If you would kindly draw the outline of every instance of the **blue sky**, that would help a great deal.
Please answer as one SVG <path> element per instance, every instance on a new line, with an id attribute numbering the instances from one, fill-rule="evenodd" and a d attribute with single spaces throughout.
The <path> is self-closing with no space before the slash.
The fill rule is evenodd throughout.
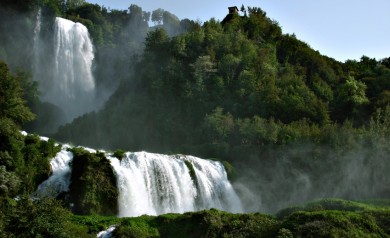
<path id="1" fill-rule="evenodd" d="M 295 33 L 297 38 L 309 44 L 313 49 L 317 50 L 323 54 L 341 61 L 348 59 L 359 59 L 363 55 L 378 59 L 390 57 L 390 0 L 275 0 L 244 0 L 240 1 L 226 0 L 191 0 L 134 0 L 130 1 L 120 0 L 87 0 L 88 2 L 103 5 L 108 8 L 122 10 L 127 9 L 132 3 L 142 7 L 144 11 L 152 11 L 159 8 L 169 11 L 182 19 L 187 18 L 194 20 L 207 21 L 212 17 L 221 20 L 225 17 L 229 6 L 246 6 L 259 7 L 267 12 L 267 16 L 279 23 L 285 33 Z"/>

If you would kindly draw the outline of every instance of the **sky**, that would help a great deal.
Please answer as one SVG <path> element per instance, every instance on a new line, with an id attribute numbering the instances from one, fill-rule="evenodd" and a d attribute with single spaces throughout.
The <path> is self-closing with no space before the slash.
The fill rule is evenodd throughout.
<path id="1" fill-rule="evenodd" d="M 227 0 L 151 0 L 87 0 L 87 2 L 96 3 L 107 8 L 121 10 L 125 10 L 132 4 L 138 5 L 145 11 L 151 11 L 161 8 L 174 14 L 181 19 L 187 18 L 204 22 L 213 17 L 218 20 L 222 20 L 227 14 L 229 6 L 236 6 L 240 9 L 241 5 L 255 7 L 259 7 L 266 12 L 268 17 L 278 22 L 284 33 L 295 34 L 297 38 L 309 44 L 313 49 L 317 50 L 322 54 L 343 62 L 348 59 L 359 60 L 364 55 L 379 60 L 390 56 L 390 0 L 243 0 L 239 1 Z"/>

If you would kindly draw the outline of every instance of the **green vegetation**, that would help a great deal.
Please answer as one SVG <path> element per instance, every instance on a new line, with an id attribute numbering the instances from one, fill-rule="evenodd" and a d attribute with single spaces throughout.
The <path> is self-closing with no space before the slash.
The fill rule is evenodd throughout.
<path id="1" fill-rule="evenodd" d="M 195 183 L 197 183 L 197 179 L 195 169 L 194 171 L 194 167 L 193 165 L 190 161 L 184 160 L 185 164 L 187 167 L 189 171 L 191 178 L 194 182 Z"/>
<path id="2" fill-rule="evenodd" d="M 123 158 L 125 155 L 125 151 L 123 150 L 116 150 L 113 154 L 113 156 L 119 159 L 119 160 L 123 159 Z"/>
<path id="3" fill-rule="evenodd" d="M 72 148 L 73 156 L 71 182 L 70 187 L 69 202 L 73 204 L 72 211 L 76 214 L 80 214 L 85 215 L 89 214 L 112 215 L 118 214 L 118 191 L 116 185 L 116 178 L 110 163 L 103 153 L 90 153 L 81 148 Z"/>
<path id="4" fill-rule="evenodd" d="M 67 219 L 71 214 L 63 208 L 58 201 L 52 199 L 44 198 L 40 200 L 32 200 L 30 197 L 40 183 L 48 178 L 50 171 L 49 159 L 53 157 L 62 147 L 56 146 L 53 140 L 43 141 L 35 135 L 22 136 L 20 132 L 20 125 L 33 119 L 34 116 L 26 105 L 23 96 L 22 83 L 24 79 L 11 73 L 4 62 L 0 62 L 0 237 L 36 237 L 42 235 L 49 237 L 73 237 L 65 235 Z"/>
<path id="5" fill-rule="evenodd" d="M 135 218 L 117 218 L 89 216 L 76 216 L 72 218 L 72 222 L 85 227 L 85 229 L 95 233 L 99 230 L 107 229 L 111 225 L 117 226 L 113 233 L 113 237 L 229 237 L 276 237 L 280 238 L 303 237 L 390 237 L 389 228 L 390 210 L 389 203 L 380 206 L 373 202 L 355 202 L 338 199 L 326 199 L 310 203 L 282 216 L 275 217 L 258 213 L 250 214 L 233 214 L 212 209 L 207 211 L 193 212 L 181 214 L 167 214 L 156 217 L 152 216 L 142 216 Z"/>

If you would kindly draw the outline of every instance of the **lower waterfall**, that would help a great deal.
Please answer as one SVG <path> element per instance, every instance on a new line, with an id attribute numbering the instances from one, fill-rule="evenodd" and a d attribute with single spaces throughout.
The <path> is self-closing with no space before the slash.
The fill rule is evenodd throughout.
<path id="1" fill-rule="evenodd" d="M 117 184 L 119 192 L 119 217 L 128 217 L 139 216 L 144 214 L 151 215 L 156 215 L 168 213 L 181 213 L 189 211 L 195 211 L 213 208 L 233 212 L 242 212 L 242 207 L 239 199 L 227 178 L 227 175 L 223 166 L 220 162 L 200 159 L 192 156 L 176 155 L 171 156 L 144 152 L 138 152 L 132 153 L 128 152 L 120 162 L 117 158 L 109 157 L 117 177 Z"/>
<path id="2" fill-rule="evenodd" d="M 73 158 L 73 154 L 65 149 L 68 147 L 64 147 L 51 161 L 50 164 L 52 171 L 52 175 L 45 181 L 38 186 L 38 193 L 43 195 L 56 196 L 62 192 L 67 192 L 69 189 L 70 180 L 71 172 L 71 166 L 70 164 Z"/>
<path id="3" fill-rule="evenodd" d="M 110 162 L 117 180 L 119 217 L 133 217 L 145 214 L 150 215 L 158 215 L 168 213 L 182 213 L 190 211 L 196 211 L 213 208 L 236 213 L 243 212 L 240 200 L 229 181 L 223 165 L 219 161 L 205 160 L 191 156 L 179 155 L 167 155 L 142 152 L 126 152 L 121 160 L 108 153 L 104 154 Z M 55 196 L 63 192 L 69 191 L 70 180 L 71 176 L 73 155 L 69 150 L 69 146 L 63 146 L 62 150 L 51 160 L 52 175 L 38 187 L 38 193 Z M 97 151 L 85 148 L 92 154 Z"/>

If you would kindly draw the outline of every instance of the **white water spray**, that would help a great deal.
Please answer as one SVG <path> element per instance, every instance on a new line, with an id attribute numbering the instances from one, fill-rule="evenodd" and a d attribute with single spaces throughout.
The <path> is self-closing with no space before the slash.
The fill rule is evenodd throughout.
<path id="1" fill-rule="evenodd" d="M 114 226 L 110 226 L 107 230 L 101 231 L 97 234 L 97 238 L 110 238 L 112 237 L 112 233 L 116 228 L 115 224 Z"/>
<path id="2" fill-rule="evenodd" d="M 64 147 L 51 161 L 50 164 L 52 171 L 52 175 L 45 181 L 38 186 L 38 194 L 55 197 L 62 192 L 69 191 L 70 180 L 71 174 L 71 168 L 70 164 L 73 158 L 73 154 L 65 149 L 68 147 Z"/>
<path id="3" fill-rule="evenodd" d="M 41 94 L 41 99 L 57 106 L 62 109 L 67 117 L 65 121 L 69 121 L 76 117 L 94 109 L 94 94 L 95 84 L 92 72 L 92 65 L 94 57 L 93 45 L 86 27 L 79 23 L 75 23 L 69 20 L 58 17 L 55 19 L 52 37 L 48 37 L 46 32 L 46 37 L 41 37 L 41 17 L 39 12 L 37 16 L 37 23 L 35 28 L 34 45 L 35 62 L 34 67 L 34 80 L 39 82 Z"/>
<path id="4" fill-rule="evenodd" d="M 117 179 L 118 197 L 119 217 L 130 217 L 139 216 L 144 214 L 151 215 L 158 215 L 168 213 L 182 213 L 190 211 L 196 211 L 213 208 L 233 212 L 243 212 L 241 202 L 227 178 L 226 172 L 223 166 L 220 162 L 200 159 L 192 156 L 176 155 L 166 155 L 143 152 L 127 152 L 123 159 L 119 160 L 107 153 L 104 154 L 110 161 Z M 49 179 L 42 183 L 38 189 L 38 193 L 55 196 L 63 192 L 69 191 L 71 172 L 71 163 L 74 155 L 66 149 L 70 146 L 66 146 L 51 160 L 52 174 Z M 96 150 L 85 148 L 91 153 L 96 153 Z"/>
<path id="5" fill-rule="evenodd" d="M 69 20 L 57 17 L 55 23 L 55 30 L 54 45 L 56 46 L 54 55 L 55 63 L 55 73 L 57 77 L 59 91 L 64 94 L 69 99 L 75 99 L 76 93 L 80 90 L 86 92 L 93 90 L 95 85 L 91 70 L 94 57 L 93 47 L 87 28 L 83 25 L 79 23 L 75 23 Z"/>
<path id="6" fill-rule="evenodd" d="M 222 164 L 215 161 L 204 160 L 190 156 L 172 156 L 142 152 L 126 153 L 124 158 L 120 161 L 112 157 L 109 158 L 116 174 L 119 193 L 119 217 L 129 217 L 138 216 L 143 214 L 154 215 L 158 215 L 166 213 L 179 213 L 214 208 L 232 212 L 242 212 L 242 207 L 239 199 L 228 180 L 226 173 Z M 191 164 L 195 174 L 191 178 L 191 172 L 185 161 Z"/>

